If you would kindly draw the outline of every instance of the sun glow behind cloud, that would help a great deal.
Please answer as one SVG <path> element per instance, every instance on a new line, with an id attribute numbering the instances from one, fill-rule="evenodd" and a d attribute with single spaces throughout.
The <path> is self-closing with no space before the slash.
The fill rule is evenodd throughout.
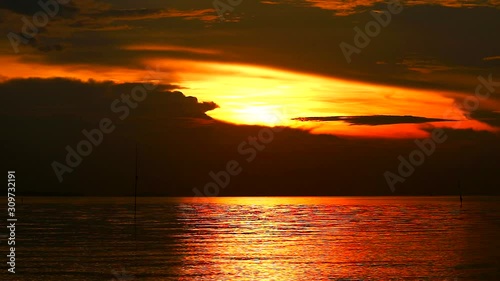
<path id="1" fill-rule="evenodd" d="M 161 83 L 172 83 L 180 85 L 185 95 L 197 97 L 200 101 L 213 101 L 221 107 L 207 113 L 215 119 L 238 124 L 253 124 L 273 126 L 277 125 L 308 129 L 315 133 L 324 133 L 354 136 L 391 137 L 425 137 L 428 133 L 421 129 L 427 125 L 419 124 L 407 124 L 376 126 L 368 126 L 362 125 L 354 126 L 341 122 L 303 122 L 291 120 L 296 117 L 323 116 L 409 115 L 433 118 L 441 118 L 461 120 L 461 128 L 469 128 L 492 131 L 491 127 L 476 121 L 466 121 L 460 110 L 453 110 L 446 118 L 442 114 L 454 108 L 453 98 L 461 94 L 423 90 L 419 90 L 369 84 L 264 67 L 263 66 L 155 58 L 142 61 L 146 65 L 157 67 L 161 71 L 164 79 Z M 13 58 L 0 57 L 0 61 L 5 67 L 0 72 L 2 79 L 37 77 L 45 78 L 54 77 L 64 77 L 85 80 L 92 79 L 100 81 L 108 79 L 117 82 L 142 82 L 148 71 L 143 70 L 113 67 L 92 68 L 85 65 L 47 65 L 24 62 Z M 454 122 L 435 122 L 433 126 L 452 127 Z M 29 70 L 37 68 L 36 75 Z"/>
<path id="2" fill-rule="evenodd" d="M 313 133 L 329 133 L 358 136 L 403 137 L 427 137 L 427 132 L 421 129 L 422 124 L 407 124 L 380 126 L 351 126 L 342 122 L 298 122 L 290 119 L 298 116 L 367 115 L 412 115 L 431 118 L 443 118 L 443 112 L 451 111 L 446 119 L 462 120 L 462 126 L 485 130 L 490 130 L 490 126 L 484 126 L 477 122 L 466 122 L 462 113 L 458 110 L 453 110 L 453 93 L 400 88 L 396 87 L 376 85 L 293 72 L 253 65 L 227 64 L 211 62 L 177 61 L 156 59 L 146 62 L 164 65 L 181 64 L 184 70 L 179 76 L 181 85 L 187 88 L 186 92 L 204 101 L 214 101 L 221 107 L 207 113 L 214 118 L 239 124 L 281 125 L 311 129 Z M 434 126 L 452 127 L 451 123 L 434 122 Z"/>

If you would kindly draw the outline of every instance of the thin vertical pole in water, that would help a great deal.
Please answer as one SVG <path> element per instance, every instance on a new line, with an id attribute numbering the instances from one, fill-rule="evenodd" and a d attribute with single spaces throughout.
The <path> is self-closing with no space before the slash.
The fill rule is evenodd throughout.
<path id="1" fill-rule="evenodd" d="M 138 145 L 136 142 L 136 146 L 135 165 L 135 179 L 134 198 L 134 225 L 136 221 L 137 202 L 137 192 L 138 174 Z"/>
<path id="2" fill-rule="evenodd" d="M 136 251 L 137 249 L 137 229 L 136 224 L 137 204 L 137 196 L 138 176 L 138 145 L 136 142 L 135 169 L 135 177 L 134 196 L 134 236 Z"/>

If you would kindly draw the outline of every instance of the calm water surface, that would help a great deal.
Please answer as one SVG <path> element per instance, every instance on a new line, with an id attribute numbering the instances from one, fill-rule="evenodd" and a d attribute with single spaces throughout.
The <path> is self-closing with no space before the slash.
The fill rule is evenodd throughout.
<path id="1" fill-rule="evenodd" d="M 134 213 L 133 198 L 25 198 L 18 210 L 16 275 L 7 275 L 5 265 L 0 280 L 179 280 L 192 281 L 197 280 L 396 280 L 500 280 L 500 198 L 466 197 L 462 209 L 457 197 L 299 197 L 258 198 L 139 198 L 136 228 L 133 222 Z M 2 241 L 2 250 L 7 251 L 6 241 Z"/>

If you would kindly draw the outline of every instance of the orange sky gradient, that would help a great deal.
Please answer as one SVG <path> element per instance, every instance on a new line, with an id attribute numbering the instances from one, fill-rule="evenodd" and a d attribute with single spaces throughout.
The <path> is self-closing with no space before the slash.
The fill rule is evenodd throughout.
<path id="1" fill-rule="evenodd" d="M 291 120 L 296 117 L 321 116 L 388 115 L 412 115 L 433 118 L 453 119 L 459 122 L 434 122 L 426 126 L 470 128 L 476 130 L 497 131 L 493 127 L 477 121 L 466 119 L 464 115 L 454 104 L 453 98 L 462 95 L 456 92 L 416 89 L 379 85 L 283 70 L 262 66 L 215 62 L 155 58 L 142 61 L 144 65 L 157 66 L 159 79 L 150 82 L 172 83 L 180 86 L 186 95 L 195 96 L 201 101 L 213 101 L 221 107 L 207 113 L 212 117 L 222 121 L 238 124 L 252 124 L 274 126 L 287 126 L 306 129 L 314 133 L 322 133 L 338 135 L 401 138 L 427 137 L 429 132 L 422 130 L 422 124 L 405 124 L 376 126 L 358 125 L 354 126 L 343 122 L 303 122 Z M 4 79 L 36 77 L 42 78 L 59 77 L 72 78 L 85 81 L 91 79 L 98 81 L 110 80 L 118 83 L 127 82 L 143 82 L 149 71 L 114 67 L 99 67 L 84 65 L 50 65 L 33 62 L 24 62 L 16 57 L 0 57 L 0 62 L 4 67 L 0 71 L 0 76 Z M 180 49 L 175 46 L 154 46 L 154 49 Z M 203 50 L 187 50 L 193 52 L 202 52 Z"/>

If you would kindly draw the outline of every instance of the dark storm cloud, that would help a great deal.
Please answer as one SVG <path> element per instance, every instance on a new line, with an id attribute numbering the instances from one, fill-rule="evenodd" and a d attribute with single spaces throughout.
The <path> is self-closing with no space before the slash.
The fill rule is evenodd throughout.
<path id="1" fill-rule="evenodd" d="M 136 83 L 128 83 L 118 84 L 111 82 L 99 82 L 91 81 L 85 82 L 60 78 L 44 79 L 33 78 L 31 79 L 21 79 L 7 80 L 0 84 L 0 110 L 3 116 L 42 118 L 50 116 L 70 116 L 99 119 L 112 114 L 110 107 L 113 101 L 121 98 L 122 94 L 130 95 L 134 87 L 142 84 Z M 195 97 L 186 97 L 179 91 L 169 91 L 180 87 L 173 85 L 158 85 L 157 89 L 150 92 L 146 99 L 134 111 L 133 118 L 161 119 L 166 118 L 192 118 L 211 119 L 204 112 L 217 108 L 216 104 L 209 102 L 199 103 Z"/>
<path id="2" fill-rule="evenodd" d="M 477 110 L 476 110 L 469 113 L 470 118 L 474 119 L 492 126 L 500 127 L 500 111 Z"/>
<path id="3" fill-rule="evenodd" d="M 451 120 L 434 118 L 430 118 L 406 115 L 406 116 L 380 115 L 374 115 L 370 116 L 339 116 L 317 117 L 302 117 L 294 118 L 294 120 L 305 121 L 320 121 L 324 122 L 333 121 L 340 121 L 348 123 L 351 125 L 366 125 L 375 126 L 379 125 L 402 124 L 416 124 L 420 123 L 437 122 L 454 121 L 456 120 Z"/>
<path id="4" fill-rule="evenodd" d="M 46 52 L 57 51 L 61 51 L 65 48 L 62 44 L 58 43 L 53 44 L 46 42 L 44 42 L 37 38 L 38 37 L 27 38 L 21 33 L 17 33 L 13 32 L 13 34 L 16 34 L 20 38 L 24 38 L 24 39 L 26 43 L 25 45 L 33 48 L 41 52 L 48 53 Z M 41 33 L 45 33 L 47 29 L 41 28 L 39 28 L 40 32 Z"/>
<path id="5" fill-rule="evenodd" d="M 257 37 L 274 38 L 270 40 L 260 40 L 259 45 L 265 45 L 265 51 L 254 48 L 252 54 L 268 63 L 309 72 L 314 72 L 332 76 L 339 76 L 386 84 L 398 84 L 406 86 L 441 89 L 450 89 L 468 91 L 473 87 L 473 80 L 478 70 L 482 68 L 497 72 L 498 68 L 485 63 L 482 58 L 499 53 L 500 39 L 494 32 L 500 28 L 500 10 L 480 7 L 467 9 L 433 6 L 407 6 L 399 15 L 393 15 L 391 23 L 380 31 L 379 35 L 370 39 L 370 43 L 357 54 L 352 54 L 352 63 L 348 64 L 339 47 L 340 42 L 354 43 L 354 26 L 364 30 L 365 24 L 375 19 L 368 13 L 363 13 L 340 17 L 333 17 L 324 11 L 302 9 L 303 13 L 296 12 L 291 6 L 280 11 L 280 5 L 257 12 L 261 16 L 251 19 L 243 18 L 241 24 L 258 27 L 261 23 L 267 25 L 266 30 L 259 30 L 252 34 L 253 40 L 258 41 Z M 272 12 L 283 14 L 278 22 L 274 17 Z M 470 79 L 452 79 L 455 75 L 463 77 L 470 76 Z M 291 23 L 285 19 L 302 19 Z M 251 46 L 249 39 L 241 45 Z"/>
<path id="6" fill-rule="evenodd" d="M 39 50 L 43 52 L 58 51 L 59 51 L 63 50 L 63 46 L 60 44 L 56 44 L 54 45 L 49 45 L 39 46 L 38 49 Z"/>
<path id="7" fill-rule="evenodd" d="M 15 13 L 29 16 L 33 16 L 36 12 L 44 11 L 42 7 L 39 3 L 40 2 L 45 4 L 53 1 L 43 0 L 24 0 L 20 1 L 16 0 L 2 0 L 0 3 L 0 9 L 8 10 Z M 68 4 L 61 4 L 57 2 L 57 6 L 59 7 L 59 11 L 57 15 L 65 17 L 70 17 L 75 15 L 78 13 L 79 9 L 73 5 L 73 4 L 70 0 Z"/>
<path id="8" fill-rule="evenodd" d="M 158 16 L 162 14 L 163 10 L 159 9 L 149 9 L 143 8 L 141 9 L 127 9 L 117 10 L 119 9 L 107 10 L 102 12 L 98 14 L 98 17 L 108 17 L 120 19 L 141 19 L 153 17 Z"/>
<path id="9" fill-rule="evenodd" d="M 119 21 L 120 20 L 128 20 L 132 21 L 141 20 L 155 19 L 166 18 L 184 18 L 195 19 L 197 18 L 202 19 L 208 15 L 212 15 L 209 19 L 213 19 L 212 9 L 204 10 L 196 10 L 194 9 L 190 10 L 156 9 L 151 9 L 141 8 L 139 9 L 110 9 L 102 11 L 93 17 L 98 20 L 102 19 L 106 20 L 107 19 Z"/>
<path id="10" fill-rule="evenodd" d="M 113 38 L 112 42 L 106 45 L 107 49 L 99 50 L 99 53 L 110 52 L 115 48 L 119 48 L 123 41 L 130 42 L 135 39 L 133 37 L 125 38 L 114 32 L 127 31 L 125 34 L 144 38 L 144 32 L 142 25 L 146 22 L 152 20 L 166 19 L 175 24 L 166 24 L 170 26 L 180 26 L 187 21 L 206 19 L 215 17 L 210 10 L 200 10 L 193 9 L 183 10 L 159 8 L 139 8 L 117 9 L 101 1 L 91 0 L 83 2 L 74 1 L 66 5 L 49 6 L 48 8 L 42 8 L 37 1 L 30 0 L 26 2 L 10 1 L 0 3 L 0 12 L 4 12 L 9 17 L 10 21 L 3 24 L 0 20 L 0 27 L 6 33 L 12 32 L 19 35 L 19 29 L 31 31 L 34 27 L 32 15 L 49 13 L 50 17 L 48 25 L 42 27 L 36 26 L 36 38 L 28 38 L 42 42 L 39 47 L 32 44 L 22 44 L 34 47 L 38 50 L 46 53 L 52 50 L 60 50 L 60 45 L 72 46 L 69 52 L 81 50 L 89 50 L 88 46 L 97 46 L 100 32 L 105 38 Z M 43 56 L 39 59 L 45 59 L 47 63 L 51 63 L 51 58 Z M 70 63 L 74 60 L 78 61 L 78 58 L 72 58 L 66 62 Z M 27 15 L 22 20 L 18 14 Z M 85 38 L 80 43 L 76 37 Z M 65 20 L 60 20 L 57 16 L 62 16 Z M 61 60 L 53 63 L 65 63 Z M 137 30 L 133 35 L 130 30 Z M 125 60 L 129 55 L 123 54 Z M 53 3 L 51 0 L 43 3 Z M 55 18 L 51 13 L 57 13 Z M 8 39 L 2 43 L 8 43 Z M 157 30 L 158 25 L 153 30 Z"/>
<path id="11" fill-rule="evenodd" d="M 394 15 L 391 24 L 380 32 L 360 54 L 353 55 L 353 62 L 348 64 L 339 47 L 340 42 L 345 41 L 353 44 L 354 33 L 353 29 L 356 25 L 363 29 L 365 24 L 373 20 L 369 12 L 340 17 L 333 17 L 326 11 L 310 8 L 304 8 L 280 5 L 249 4 L 239 5 L 234 14 L 244 12 L 255 16 L 241 18 L 239 23 L 214 23 L 212 28 L 202 32 L 208 36 L 201 36 L 193 40 L 186 35 L 175 35 L 171 40 L 180 40 L 175 37 L 184 37 L 184 43 L 190 47 L 217 47 L 225 53 L 231 60 L 246 63 L 258 62 L 286 69 L 388 84 L 395 84 L 417 87 L 469 91 L 472 83 L 465 79 L 457 80 L 449 77 L 459 75 L 475 77 L 478 69 L 484 68 L 492 72 L 498 72 L 498 66 L 488 64 L 482 58 L 499 54 L 500 38 L 494 34 L 500 27 L 500 11 L 492 8 L 479 8 L 464 9 L 434 6 L 422 6 L 408 7 L 400 14 Z M 181 23 L 159 19 L 156 24 L 152 23 L 148 25 L 153 29 L 157 26 L 181 26 Z M 203 26 L 185 25 L 185 27 L 196 32 L 207 28 Z M 163 39 L 153 39 L 157 42 Z"/>
<path id="12" fill-rule="evenodd" d="M 57 33 L 49 32 L 53 42 L 45 45 L 63 44 L 65 48 L 64 52 L 50 52 L 41 54 L 46 63 L 61 64 L 83 63 L 101 65 L 130 65 L 143 58 L 153 57 L 176 58 L 200 60 L 260 64 L 296 71 L 409 87 L 455 90 L 471 92 L 478 72 L 500 73 L 498 60 L 483 60 L 500 55 L 500 38 L 495 34 L 500 27 L 500 11 L 486 3 L 477 2 L 462 9 L 456 0 L 440 4 L 427 5 L 422 1 L 412 2 L 399 14 L 393 15 L 389 25 L 382 28 L 378 36 L 371 38 L 368 46 L 352 56 L 352 63 L 348 64 L 339 46 L 342 41 L 354 45 L 354 27 L 364 28 L 366 23 L 375 20 L 368 11 L 385 9 L 387 4 L 361 0 L 345 8 L 353 12 L 341 16 L 324 7 L 328 2 L 317 1 L 298 6 L 296 2 L 277 1 L 272 5 L 259 2 L 242 2 L 227 16 L 230 20 L 233 15 L 236 22 L 218 22 L 216 10 L 209 4 L 190 1 L 173 1 L 166 4 L 160 1 L 147 1 L 139 6 L 134 2 L 114 1 L 98 2 L 93 5 L 75 2 L 81 12 L 65 25 L 59 28 L 73 35 L 59 37 Z M 120 48 L 131 43 L 146 45 L 177 44 L 184 47 L 219 49 L 225 56 L 193 56 L 184 52 L 131 51 Z"/>

